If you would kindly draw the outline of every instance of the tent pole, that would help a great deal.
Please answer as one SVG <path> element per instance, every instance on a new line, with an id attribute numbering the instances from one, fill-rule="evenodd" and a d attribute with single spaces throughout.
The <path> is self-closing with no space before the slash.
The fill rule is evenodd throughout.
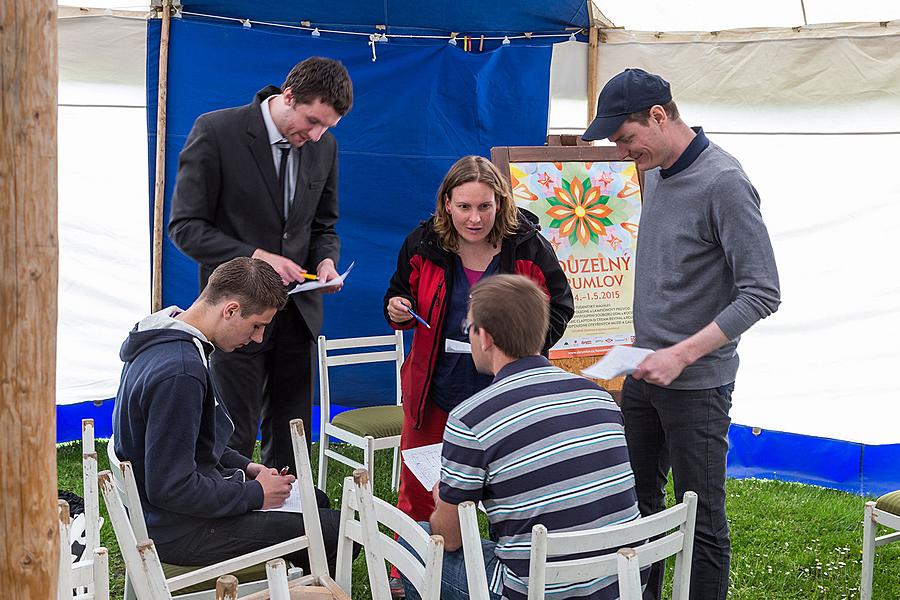
<path id="1" fill-rule="evenodd" d="M 57 503 L 55 396 L 58 271 L 57 54 L 57 0 L 0 0 L 0 84 L 4 93 L 0 108 L 0 327 L 0 414 L 2 418 L 2 441 L 0 445 L 0 557 L 0 589 L 3 597 L 56 599 L 59 573 L 59 509 Z"/>
<path id="2" fill-rule="evenodd" d="M 589 39 L 587 69 L 588 92 L 587 121 L 588 126 L 592 122 L 596 115 L 596 103 L 599 92 L 598 87 L 598 50 L 599 28 L 592 24 L 589 33 Z"/>
<path id="3" fill-rule="evenodd" d="M 153 230 L 152 285 L 152 293 L 151 304 L 153 312 L 160 310 L 162 306 L 162 259 L 165 183 L 165 160 L 167 84 L 167 71 L 171 4 L 171 0 L 163 0 L 161 11 L 161 17 L 162 21 L 160 39 L 157 113 L 156 162 Z"/>

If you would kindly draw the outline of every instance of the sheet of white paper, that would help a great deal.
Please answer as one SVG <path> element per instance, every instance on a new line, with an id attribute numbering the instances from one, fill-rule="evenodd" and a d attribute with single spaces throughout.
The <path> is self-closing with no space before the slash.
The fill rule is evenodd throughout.
<path id="1" fill-rule="evenodd" d="M 299 284 L 288 292 L 288 294 L 301 293 L 324 288 L 333 287 L 342 283 L 346 278 L 355 264 L 355 260 L 340 276 L 326 282 L 316 280 L 312 281 L 307 281 Z"/>
<path id="2" fill-rule="evenodd" d="M 280 507 L 268 509 L 257 509 L 260 511 L 265 512 L 274 511 L 281 512 L 302 513 L 301 503 L 298 482 L 295 480 L 292 484 L 291 492 L 284 504 Z"/>
<path id="3" fill-rule="evenodd" d="M 448 338 L 445 341 L 445 352 L 450 353 L 471 354 L 471 347 L 470 343 L 458 341 Z"/>
<path id="4" fill-rule="evenodd" d="M 599 379 L 611 379 L 618 376 L 632 373 L 643 360 L 655 351 L 649 349 L 624 346 L 615 346 L 597 363 L 583 370 L 582 374 L 587 377 Z"/>
<path id="5" fill-rule="evenodd" d="M 441 443 L 403 450 L 402 453 L 404 463 L 425 488 L 430 491 L 440 479 L 441 455 L 442 443 Z"/>

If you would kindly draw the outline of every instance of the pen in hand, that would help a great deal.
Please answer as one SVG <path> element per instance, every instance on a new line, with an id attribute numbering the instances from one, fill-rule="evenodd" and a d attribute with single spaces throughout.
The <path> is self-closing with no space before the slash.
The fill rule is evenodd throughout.
<path id="1" fill-rule="evenodd" d="M 304 279 L 312 281 L 318 280 L 318 276 L 316 274 L 308 273 L 303 273 L 302 276 Z"/>
<path id="2" fill-rule="evenodd" d="M 289 467 L 288 466 L 284 466 L 280 471 L 280 476 L 285 476 L 287 475 L 289 471 Z"/>
<path id="3" fill-rule="evenodd" d="M 431 327 L 422 317 L 417 314 L 409 307 L 405 307 L 406 311 L 413 317 L 428 329 L 431 329 Z"/>

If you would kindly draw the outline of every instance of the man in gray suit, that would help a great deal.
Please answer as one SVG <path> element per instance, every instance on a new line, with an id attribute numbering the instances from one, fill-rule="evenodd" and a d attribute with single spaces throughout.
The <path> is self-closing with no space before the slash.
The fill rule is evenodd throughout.
<path id="1" fill-rule="evenodd" d="M 259 91 L 249 105 L 205 113 L 196 119 L 180 157 L 168 231 L 176 247 L 199 263 L 201 290 L 215 267 L 237 256 L 251 256 L 271 264 L 287 286 L 313 276 L 324 282 L 336 278 L 340 244 L 335 228 L 338 217 L 337 170 L 337 143 L 327 130 L 336 125 L 352 106 L 352 84 L 344 66 L 336 60 L 314 57 L 295 64 L 280 89 L 271 85 Z M 261 343 L 252 342 L 232 353 L 213 353 L 211 368 L 223 401 L 236 425 L 229 445 L 243 455 L 251 456 L 261 418 L 263 464 L 294 467 L 288 422 L 302 417 L 310 441 L 315 342 L 323 320 L 322 296 L 316 292 L 292 294 L 286 307 L 276 314 Z"/>

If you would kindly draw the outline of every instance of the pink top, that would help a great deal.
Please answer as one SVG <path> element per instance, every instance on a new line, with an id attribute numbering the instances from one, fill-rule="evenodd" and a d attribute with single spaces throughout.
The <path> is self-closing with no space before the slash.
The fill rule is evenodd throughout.
<path id="1" fill-rule="evenodd" d="M 464 267 L 465 274 L 470 286 L 472 286 L 481 278 L 484 273 L 483 271 L 478 271 L 469 269 Z"/>

